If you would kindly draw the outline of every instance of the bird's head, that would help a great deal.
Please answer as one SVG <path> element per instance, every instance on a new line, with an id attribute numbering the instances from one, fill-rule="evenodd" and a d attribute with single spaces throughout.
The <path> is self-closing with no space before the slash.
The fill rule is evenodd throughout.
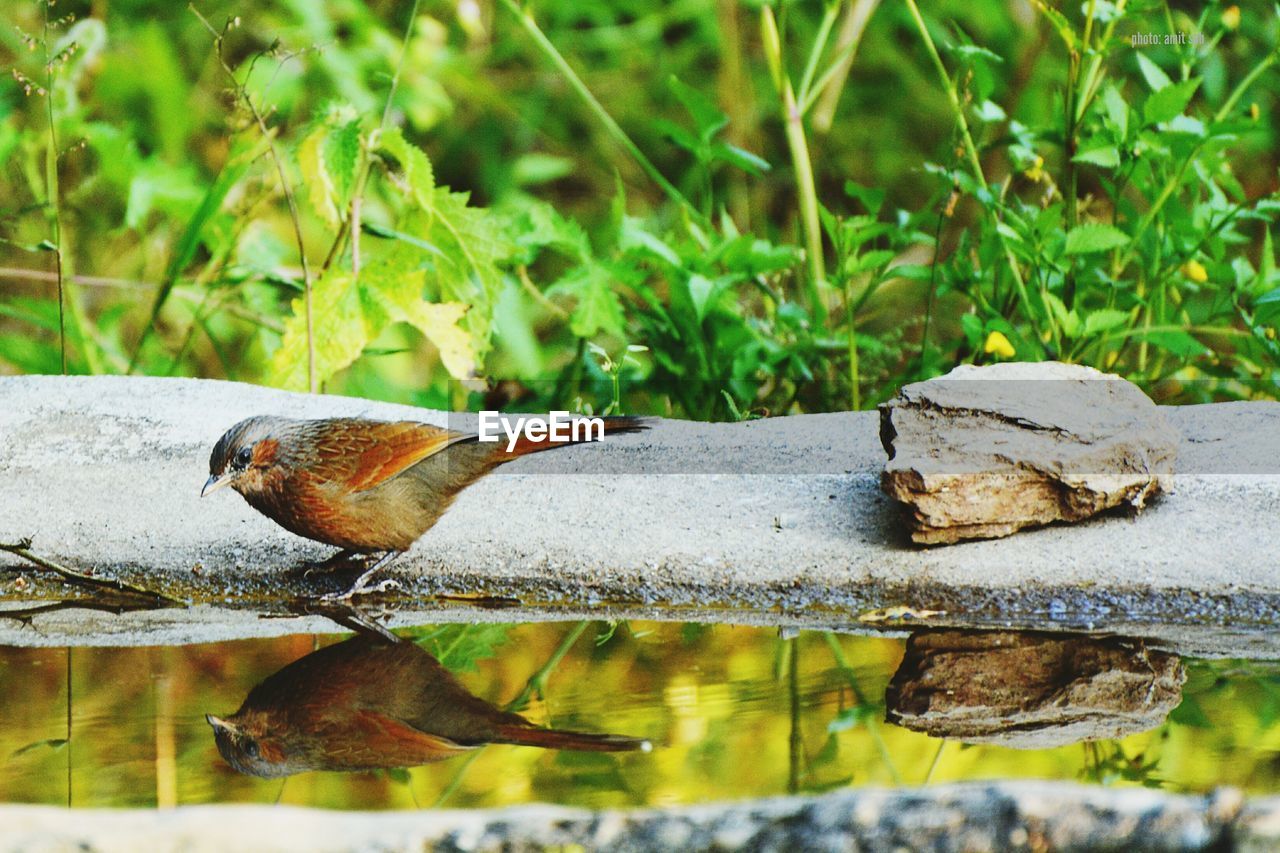
<path id="1" fill-rule="evenodd" d="M 243 495 L 247 496 L 264 489 L 264 477 L 277 462 L 280 448 L 280 437 L 286 425 L 283 419 L 260 416 L 241 421 L 226 431 L 213 448 L 209 463 L 210 475 L 200 493 L 203 497 L 225 486 L 230 486 Z"/>
<path id="2" fill-rule="evenodd" d="M 289 775 L 305 768 L 294 767 L 288 760 L 281 745 L 265 733 L 262 720 L 256 720 L 242 712 L 225 719 L 206 713 L 205 720 L 213 727 L 215 742 L 218 750 L 227 763 L 238 772 L 263 778 L 277 778 Z"/>

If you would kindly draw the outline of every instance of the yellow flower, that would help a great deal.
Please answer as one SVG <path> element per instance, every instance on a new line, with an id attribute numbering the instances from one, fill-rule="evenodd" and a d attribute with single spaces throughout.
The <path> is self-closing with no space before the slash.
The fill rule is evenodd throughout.
<path id="1" fill-rule="evenodd" d="M 1260 109 L 1257 102 L 1252 102 L 1249 108 L 1249 114 L 1251 119 L 1256 122 L 1260 116 Z"/>
<path id="2" fill-rule="evenodd" d="M 1196 260 L 1192 259 L 1183 264 L 1181 268 L 1182 274 L 1188 279 L 1196 283 L 1203 283 L 1207 281 L 1208 277 L 1206 268 L 1201 263 Z"/>
<path id="3" fill-rule="evenodd" d="M 1264 333 L 1266 338 L 1273 341 L 1277 338 L 1277 332 L 1274 326 L 1267 326 Z"/>
<path id="4" fill-rule="evenodd" d="M 999 331 L 993 331 L 988 334 L 983 350 L 985 354 L 993 354 L 1001 358 L 1012 358 L 1016 353 L 1014 348 L 1006 336 Z"/>
<path id="5" fill-rule="evenodd" d="M 1028 169 L 1024 170 L 1024 175 L 1031 180 L 1035 182 L 1041 181 L 1044 175 L 1043 168 L 1044 161 L 1042 157 L 1037 154 L 1032 165 Z"/>
<path id="6" fill-rule="evenodd" d="M 1238 6 L 1232 5 L 1223 11 L 1221 18 L 1223 26 L 1229 30 L 1235 30 L 1239 27 L 1241 16 L 1240 10 Z"/>

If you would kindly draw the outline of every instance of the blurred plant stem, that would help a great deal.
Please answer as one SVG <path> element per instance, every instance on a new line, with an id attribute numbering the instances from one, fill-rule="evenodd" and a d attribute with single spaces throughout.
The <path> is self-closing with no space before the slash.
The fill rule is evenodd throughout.
<path id="1" fill-rule="evenodd" d="M 303 280 L 307 350 L 308 391 L 314 394 L 318 390 L 316 373 L 312 305 L 312 280 L 297 202 L 271 131 L 267 125 L 264 116 L 255 103 L 246 85 L 240 83 L 225 57 L 223 51 L 225 35 L 239 20 L 234 17 L 218 32 L 192 3 L 188 3 L 188 9 L 204 26 L 213 37 L 216 57 L 226 76 L 230 79 L 237 98 L 245 104 L 259 130 L 274 164 L 288 208 L 296 243 Z M 159 312 L 164 293 L 159 295 L 151 318 L 135 351 L 131 366 L 137 361 L 146 335 L 153 326 Z"/>
<path id="2" fill-rule="evenodd" d="M 845 677 L 858 703 L 865 706 L 871 704 L 859 685 L 854 671 L 835 632 L 823 631 L 823 636 L 841 672 Z M 864 723 L 895 785 L 903 785 L 902 779 L 883 740 L 876 717 L 868 715 Z"/>
<path id="3" fill-rule="evenodd" d="M 794 795 L 800 791 L 800 776 L 804 753 L 804 746 L 801 731 L 801 701 L 799 685 L 799 661 L 798 636 L 787 641 L 789 704 L 790 709 L 788 747 L 788 793 Z"/>
<path id="4" fill-rule="evenodd" d="M 961 99 L 954 83 L 948 73 L 915 0 L 905 0 L 908 9 L 937 71 L 941 85 L 946 93 L 956 121 L 960 129 L 965 151 L 977 186 L 984 190 L 988 188 L 976 145 L 972 136 Z M 1031 302 L 1020 267 L 993 208 L 988 203 L 982 203 L 983 211 L 993 219 L 994 230 L 1003 250 L 1009 271 L 1012 277 L 1025 314 L 1032 328 L 1036 342 L 1043 349 L 1045 341 L 1039 322 L 1040 313 Z M 1043 314 L 1049 325 L 1050 338 L 1056 343 L 1061 337 L 1051 310 Z"/>
<path id="5" fill-rule="evenodd" d="M 88 325 L 77 292 L 67 281 L 67 253 L 64 244 L 66 236 L 62 223 L 59 172 L 59 149 L 54 104 L 56 77 L 55 69 L 61 61 L 61 56 L 51 53 L 51 39 L 50 0 L 44 0 L 41 41 L 43 52 L 45 115 L 47 123 L 47 139 L 44 161 L 46 205 L 45 210 L 52 238 L 46 246 L 54 257 L 58 304 L 58 319 L 60 362 L 60 370 L 63 375 L 68 373 L 67 350 L 67 313 L 70 313 L 74 333 L 80 343 L 89 371 L 94 374 L 103 372 L 99 354 L 88 333 Z"/>
<path id="6" fill-rule="evenodd" d="M 771 6 L 761 7 L 761 27 L 763 47 L 775 89 L 779 97 L 787 145 L 792 160 L 807 264 L 806 293 L 814 326 L 820 329 L 826 326 L 829 315 L 821 293 L 826 281 L 825 259 L 822 242 L 819 211 L 813 168 L 804 128 L 804 116 L 799 104 L 804 102 L 810 93 L 807 87 L 811 83 L 839 5 L 829 3 L 817 37 L 811 49 L 798 99 L 785 67 L 780 33 Z"/>
<path id="7" fill-rule="evenodd" d="M 875 10 L 879 4 L 879 0 L 850 0 L 837 37 L 836 49 L 837 59 L 814 87 L 814 95 L 817 99 L 811 123 L 815 130 L 822 134 L 828 132 L 832 127 L 837 105 L 852 67 L 863 34 Z"/>
<path id="8" fill-rule="evenodd" d="M 535 693 L 540 696 L 545 694 L 546 681 L 589 625 L 589 621 L 581 621 L 568 632 L 541 667 L 530 676 L 520 693 L 503 707 L 504 711 L 519 712 L 525 708 Z M 468 755 L 452 779 L 433 804 L 433 808 L 440 808 L 459 788 L 466 772 L 480 753 L 478 749 Z"/>
<path id="9" fill-rule="evenodd" d="M 515 16 L 541 53 L 562 75 L 570 87 L 584 102 L 612 139 L 631 155 L 639 166 L 662 191 L 700 225 L 705 226 L 709 224 L 703 213 L 686 198 L 657 168 L 604 108 L 554 45 L 540 28 L 529 10 L 520 6 L 515 0 L 499 0 L 500 4 Z"/>

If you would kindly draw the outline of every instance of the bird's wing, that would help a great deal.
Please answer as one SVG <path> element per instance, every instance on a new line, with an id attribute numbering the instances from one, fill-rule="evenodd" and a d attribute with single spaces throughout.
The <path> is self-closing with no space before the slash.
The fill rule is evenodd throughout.
<path id="1" fill-rule="evenodd" d="M 476 746 L 460 744 L 442 736 L 423 732 L 401 721 L 373 710 L 360 710 L 355 713 L 353 721 L 361 748 L 375 755 L 386 757 L 395 757 L 397 764 L 388 766 L 411 766 L 444 759 L 476 748 Z"/>
<path id="2" fill-rule="evenodd" d="M 349 446 L 343 450 L 351 453 L 351 476 L 346 482 L 351 492 L 361 492 L 372 488 L 399 474 L 415 464 L 445 449 L 452 444 L 473 437 L 467 434 L 415 422 L 370 423 L 363 431 L 362 440 L 355 446 Z"/>

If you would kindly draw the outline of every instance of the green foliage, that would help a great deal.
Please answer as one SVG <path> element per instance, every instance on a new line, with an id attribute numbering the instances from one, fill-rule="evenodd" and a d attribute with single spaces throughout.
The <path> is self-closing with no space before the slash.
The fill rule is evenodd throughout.
<path id="1" fill-rule="evenodd" d="M 498 623 L 429 625 L 402 632 L 402 636 L 419 644 L 436 658 L 445 667 L 455 672 L 475 672 L 479 661 L 496 657 L 499 649 L 507 640 L 511 625 Z"/>
<path id="2" fill-rule="evenodd" d="M 24 0 L 6 11 L 0 51 L 14 81 L 0 101 L 0 267 L 13 285 L 0 294 L 0 370 L 217 375 L 305 390 L 314 378 L 329 390 L 445 406 L 471 405 L 455 381 L 475 379 L 513 405 L 663 413 L 706 420 L 862 406 L 963 361 L 1057 358 L 1122 373 L 1170 401 L 1275 395 L 1280 286 L 1272 243 L 1277 213 L 1276 28 L 1273 10 L 1204 8 L 1191 17 L 1162 3 L 1039 10 L 1035 27 L 974 4 L 883 4 L 860 32 L 845 4 L 577 4 L 554 0 L 527 9 L 505 0 L 477 18 L 469 5 L 408 7 L 299 0 L 251 10 L 220 0 L 159 18 L 113 4 L 105 17 L 58 17 L 40 0 Z M 1205 42 L 1134 47 L 1128 33 L 1174 31 L 1204 34 Z"/>

